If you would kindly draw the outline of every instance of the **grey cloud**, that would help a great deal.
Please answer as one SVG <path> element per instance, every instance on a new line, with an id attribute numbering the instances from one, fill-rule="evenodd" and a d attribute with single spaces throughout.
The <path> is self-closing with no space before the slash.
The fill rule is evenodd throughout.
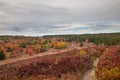
<path id="1" fill-rule="evenodd" d="M 119 25 L 116 27 L 114 27 L 117 23 L 120 23 L 120 15 L 119 17 L 120 11 L 119 7 L 120 1 L 120 0 L 97 0 L 56 0 L 50 1 L 52 0 L 35 0 L 37 1 L 29 0 L 9 0 L 11 1 L 5 0 L 1 0 L 0 3 L 0 35 L 1 33 L 10 34 L 5 32 L 8 32 L 6 31 L 14 33 L 15 32 L 19 34 L 19 33 L 24 35 L 28 33 L 33 33 L 38 35 L 45 34 L 43 33 L 48 34 L 55 33 L 53 34 L 62 33 L 76 33 L 78 30 L 78 33 L 83 31 L 95 31 L 93 32 L 99 31 L 106 30 L 106 32 L 110 32 L 109 28 L 110 29 L 116 30 L 117 27 L 117 32 L 118 31 L 120 31 L 120 28 L 118 28 Z M 84 27 L 79 26 L 75 27 L 67 26 L 56 26 L 56 24 L 70 24 L 72 23 L 76 23 L 85 24 L 89 26 L 82 26 Z M 91 23 L 95 21 L 96 23 Z M 116 24 L 112 24 L 112 23 L 116 23 Z"/>

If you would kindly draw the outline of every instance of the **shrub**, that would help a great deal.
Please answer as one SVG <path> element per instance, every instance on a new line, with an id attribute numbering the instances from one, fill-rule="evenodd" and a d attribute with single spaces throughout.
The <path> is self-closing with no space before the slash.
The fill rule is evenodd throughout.
<path id="1" fill-rule="evenodd" d="M 83 47 L 83 43 L 80 43 L 80 47 Z"/>
<path id="2" fill-rule="evenodd" d="M 1 50 L 0 52 L 0 60 L 5 60 L 6 58 L 5 52 L 4 54 Z"/>
<path id="3" fill-rule="evenodd" d="M 26 44 L 25 43 L 21 43 L 19 47 L 22 48 L 26 48 Z"/>
<path id="4" fill-rule="evenodd" d="M 99 80 L 118 80 L 120 77 L 120 69 L 116 67 L 111 69 L 103 68 L 102 71 L 99 72 L 100 76 L 101 74 L 101 79 Z"/>
<path id="5" fill-rule="evenodd" d="M 16 55 L 15 51 L 13 51 L 11 52 L 9 57 L 12 58 L 16 57 L 15 53 Z"/>
<path id="6" fill-rule="evenodd" d="M 90 54 L 95 57 L 99 57 L 100 55 L 99 56 L 99 51 L 93 48 L 91 49 L 90 50 Z"/>
<path id="7" fill-rule="evenodd" d="M 35 45 L 33 49 L 34 52 L 39 53 L 40 53 L 40 45 Z"/>
<path id="8" fill-rule="evenodd" d="M 46 40 L 41 44 L 47 44 L 51 42 L 50 40 Z"/>
<path id="9" fill-rule="evenodd" d="M 51 42 L 50 44 L 50 48 L 54 48 L 54 46 L 58 43 L 54 42 Z"/>
<path id="10" fill-rule="evenodd" d="M 53 46 L 55 47 L 53 48 L 58 49 L 63 49 L 67 47 L 67 44 L 64 42 L 59 42 Z"/>
<path id="11" fill-rule="evenodd" d="M 105 50 L 102 56 L 100 56 L 100 57 L 97 68 L 96 75 L 98 80 L 120 80 L 120 54 L 119 49 L 120 51 L 120 46 L 111 46 L 110 48 L 109 46 L 107 50 L 106 48 L 106 52 Z"/>
<path id="12" fill-rule="evenodd" d="M 7 47 L 7 52 L 12 52 L 13 50 L 9 47 Z"/>
<path id="13" fill-rule="evenodd" d="M 40 52 L 44 52 L 47 51 L 47 46 L 45 45 L 41 45 Z"/>
<path id="14" fill-rule="evenodd" d="M 77 56 L 85 57 L 86 55 L 86 51 L 84 50 L 80 50 L 77 54 Z"/>
<path id="15" fill-rule="evenodd" d="M 25 65 L 21 67 L 17 70 L 17 73 L 21 80 L 23 80 L 23 78 L 27 78 L 33 76 L 38 77 L 39 74 L 40 78 L 40 79 L 37 80 L 44 80 L 44 79 L 47 80 L 47 76 L 48 78 L 48 80 L 82 80 L 80 79 L 82 75 L 83 73 L 84 75 L 84 72 L 92 67 L 92 62 L 93 62 L 92 60 L 94 59 L 90 58 L 89 59 L 90 55 L 87 56 L 87 59 L 86 57 L 82 57 L 76 56 L 76 52 L 77 54 L 78 50 L 70 50 L 72 51 L 63 52 L 63 53 L 44 56 L 43 58 L 41 57 L 38 59 L 37 60 L 34 64 L 32 61 L 29 65 Z M 50 79 L 51 77 L 55 77 L 57 79 Z M 33 79 L 31 80 L 36 80 L 32 77 Z M 24 79 L 27 80 L 29 79 Z"/>
<path id="16" fill-rule="evenodd" d="M 26 52 L 28 54 L 31 56 L 33 54 L 33 50 L 31 49 L 27 49 Z"/>
<path id="17" fill-rule="evenodd" d="M 9 56 L 10 58 L 14 58 L 18 56 L 19 55 L 19 51 L 17 50 L 15 50 L 9 53 L 11 54 Z"/>
<path id="18" fill-rule="evenodd" d="M 5 47 L 1 47 L 1 50 L 2 52 L 6 52 L 7 49 Z"/>

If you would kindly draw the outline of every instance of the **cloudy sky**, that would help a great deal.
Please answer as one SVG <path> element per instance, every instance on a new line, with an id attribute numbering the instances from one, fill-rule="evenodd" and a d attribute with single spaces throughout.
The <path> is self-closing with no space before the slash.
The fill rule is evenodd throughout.
<path id="1" fill-rule="evenodd" d="M 93 33 L 97 33 L 116 32 L 120 32 L 120 0 L 0 0 L 0 35 L 23 35 L 36 36 L 58 34 L 78 34 Z"/>

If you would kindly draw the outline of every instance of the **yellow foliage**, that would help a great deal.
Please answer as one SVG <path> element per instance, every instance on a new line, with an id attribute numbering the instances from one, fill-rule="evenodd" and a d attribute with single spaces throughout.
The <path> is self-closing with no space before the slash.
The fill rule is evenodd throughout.
<path id="1" fill-rule="evenodd" d="M 55 44 L 54 47 L 56 49 L 63 49 L 67 47 L 67 44 L 64 42 L 59 42 Z"/>
<path id="2" fill-rule="evenodd" d="M 104 54 L 107 54 L 105 55 L 109 54 L 109 52 L 107 49 L 105 52 L 104 50 Z"/>
<path id="3" fill-rule="evenodd" d="M 118 80 L 120 77 L 120 69 L 116 67 L 111 69 L 103 68 L 102 71 L 99 72 L 99 75 L 101 75 L 101 79 L 99 80 Z"/>
<path id="4" fill-rule="evenodd" d="M 84 50 L 80 50 L 77 54 L 77 56 L 85 57 L 86 55 L 86 51 Z"/>

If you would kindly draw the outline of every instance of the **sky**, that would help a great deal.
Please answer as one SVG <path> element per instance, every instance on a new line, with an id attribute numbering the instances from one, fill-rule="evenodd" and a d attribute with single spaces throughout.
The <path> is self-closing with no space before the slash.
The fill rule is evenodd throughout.
<path id="1" fill-rule="evenodd" d="M 82 34 L 91 33 L 89 34 L 98 33 L 107 33 L 120 32 L 120 0 L 0 0 L 0 35 L 16 35 L 35 36 L 49 35 L 64 34 Z"/>

